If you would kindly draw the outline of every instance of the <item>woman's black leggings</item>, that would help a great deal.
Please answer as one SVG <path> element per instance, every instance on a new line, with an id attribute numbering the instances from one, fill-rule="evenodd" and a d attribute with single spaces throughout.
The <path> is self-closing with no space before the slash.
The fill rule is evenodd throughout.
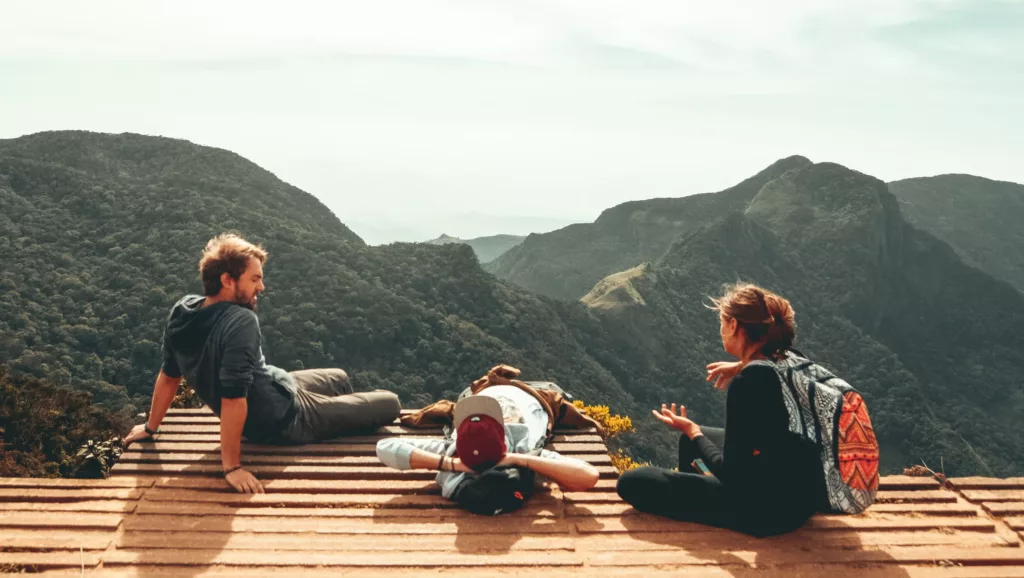
<path id="1" fill-rule="evenodd" d="M 806 515 L 788 516 L 766 516 L 743 510 L 737 505 L 735 494 L 729 492 L 718 478 L 698 473 L 690 463 L 701 457 L 698 447 L 686 436 L 681 435 L 679 447 L 679 472 L 653 467 L 642 467 L 622 473 L 617 484 L 617 491 L 621 498 L 640 511 L 664 516 L 682 521 L 694 522 L 738 531 L 757 536 L 766 536 L 784 533 L 796 529 L 806 521 Z M 703 434 L 719 448 L 724 448 L 725 431 L 720 428 L 702 427 Z"/>

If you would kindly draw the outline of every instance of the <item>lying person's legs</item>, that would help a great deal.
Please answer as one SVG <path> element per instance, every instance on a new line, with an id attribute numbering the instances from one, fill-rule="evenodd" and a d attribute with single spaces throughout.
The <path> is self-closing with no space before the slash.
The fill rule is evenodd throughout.
<path id="1" fill-rule="evenodd" d="M 312 443 L 356 432 L 372 430 L 390 423 L 400 414 L 401 406 L 397 394 L 382 390 L 355 393 L 346 373 L 339 369 L 315 369 L 293 372 L 297 387 L 296 398 L 299 405 L 299 411 L 291 427 L 282 434 L 285 440 L 292 443 Z"/>

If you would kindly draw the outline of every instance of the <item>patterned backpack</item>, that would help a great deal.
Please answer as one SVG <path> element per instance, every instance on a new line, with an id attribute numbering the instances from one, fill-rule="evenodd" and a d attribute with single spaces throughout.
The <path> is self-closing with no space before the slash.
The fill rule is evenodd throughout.
<path id="1" fill-rule="evenodd" d="M 858 514 L 874 502 L 879 484 L 879 448 L 865 403 L 860 394 L 846 382 L 819 365 L 789 351 L 781 360 L 751 362 L 774 367 L 782 382 L 783 400 L 788 411 L 789 430 L 818 445 L 823 468 L 829 508 L 836 513 Z"/>

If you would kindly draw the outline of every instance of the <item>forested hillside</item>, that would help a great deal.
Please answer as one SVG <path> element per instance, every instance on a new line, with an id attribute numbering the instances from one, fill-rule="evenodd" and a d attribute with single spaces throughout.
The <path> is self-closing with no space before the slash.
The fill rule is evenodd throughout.
<path id="1" fill-rule="evenodd" d="M 909 179 L 889 183 L 889 190 L 899 199 L 902 212 L 910 223 L 949 243 L 964 261 L 1014 285 L 1020 292 L 1024 290 L 1024 185 L 959 174 Z"/>
<path id="2" fill-rule="evenodd" d="M 13 370 L 90 392 L 106 407 L 146 409 L 159 363 L 159 344 L 169 308 L 184 292 L 199 292 L 197 262 L 206 240 L 220 232 L 233 229 L 266 246 L 272 255 L 265 270 L 267 290 L 260 298 L 260 315 L 267 361 L 290 370 L 335 365 L 349 370 L 358 389 L 384 388 L 398 392 L 407 407 L 422 406 L 443 396 L 454 396 L 498 361 L 519 366 L 527 379 L 555 380 L 586 401 L 609 403 L 619 411 L 635 413 L 640 409 L 606 369 L 588 355 L 575 336 L 593 333 L 569 329 L 560 312 L 565 306 L 501 281 L 482 270 L 470 246 L 410 244 L 367 247 L 314 197 L 293 187 L 233 153 L 164 138 L 55 131 L 0 142 L 0 264 L 0 360 Z M 649 447 L 659 447 L 656 437 L 646 436 Z"/>
<path id="3" fill-rule="evenodd" d="M 950 472 L 1004 475 L 1024 473 L 1024 439 L 1015 424 L 1024 409 L 1024 389 L 1015 373 L 1024 361 L 1014 330 L 1024 322 L 1024 298 L 1018 290 L 964 264 L 949 245 L 907 223 L 884 182 L 837 165 L 792 156 L 726 192 L 685 199 L 663 199 L 612 209 L 576 239 L 535 235 L 506 255 L 552 294 L 585 296 L 584 300 L 548 298 L 487 273 L 467 245 L 396 244 L 369 248 L 313 197 L 232 153 L 156 137 L 57 131 L 0 142 L 0 358 L 11 370 L 91 393 L 108 408 L 138 410 L 148 405 L 164 319 L 181 294 L 198 290 L 197 259 L 207 238 L 234 229 L 270 250 L 260 314 L 267 360 L 287 369 L 336 365 L 349 370 L 358 389 L 386 388 L 398 392 L 407 408 L 453 396 L 496 362 L 521 366 L 527 379 L 553 379 L 583 399 L 633 416 L 639 432 L 620 439 L 639 458 L 673 466 L 675 437 L 646 413 L 661 402 L 687 403 L 701 422 L 720 421 L 724 396 L 703 382 L 705 363 L 723 358 L 714 314 L 701 305 L 725 283 L 745 279 L 777 289 L 794 301 L 800 330 L 797 346 L 864 390 L 882 441 L 886 472 L 923 461 Z"/>
<path id="4" fill-rule="evenodd" d="M 647 358 L 617 375 L 639 400 L 660 397 L 690 401 L 701 414 L 721 415 L 720 399 L 690 379 L 719 348 L 701 337 L 717 332 L 716 319 L 697 305 L 722 284 L 745 278 L 775 289 L 793 301 L 799 325 L 798 349 L 837 371 L 865 393 L 883 445 L 883 462 L 888 471 L 923 460 L 935 468 L 941 457 L 948 471 L 1006 475 L 1024 470 L 1024 437 L 1017 424 L 1024 411 L 1024 385 L 1013 376 L 1024 356 L 1013 335 L 1024 320 L 1024 299 L 1012 288 L 964 264 L 946 244 L 902 221 L 896 201 L 881 181 L 834 164 L 823 163 L 792 171 L 763 188 L 743 213 L 732 213 L 683 236 L 660 261 L 608 279 L 583 299 L 617 340 L 606 347 L 624 358 Z M 671 395 L 663 389 L 676 378 L 679 384 Z"/>

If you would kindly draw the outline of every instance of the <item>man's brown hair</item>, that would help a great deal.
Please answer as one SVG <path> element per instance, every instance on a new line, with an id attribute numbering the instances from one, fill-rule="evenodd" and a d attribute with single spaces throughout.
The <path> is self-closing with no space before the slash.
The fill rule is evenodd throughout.
<path id="1" fill-rule="evenodd" d="M 209 241 L 206 246 L 199 264 L 200 273 L 206 296 L 216 295 L 222 288 L 221 275 L 226 272 L 234 279 L 238 280 L 247 268 L 251 257 L 258 260 L 264 265 L 268 257 L 267 251 L 261 246 L 255 245 L 247 241 L 238 235 L 231 233 L 224 233 L 216 236 Z"/>

